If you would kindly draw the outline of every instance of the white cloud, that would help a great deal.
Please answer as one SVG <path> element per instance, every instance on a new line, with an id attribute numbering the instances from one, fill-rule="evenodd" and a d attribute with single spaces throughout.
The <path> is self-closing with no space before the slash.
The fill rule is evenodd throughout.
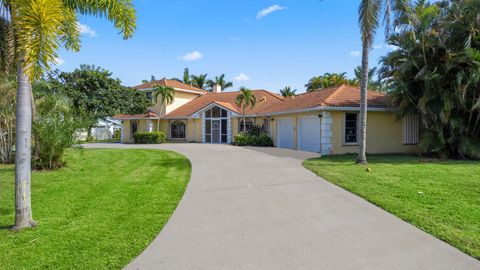
<path id="1" fill-rule="evenodd" d="M 394 45 L 387 44 L 386 47 L 391 50 L 396 50 L 400 48 Z"/>
<path id="2" fill-rule="evenodd" d="M 87 25 L 79 23 L 77 23 L 77 26 L 79 29 L 80 34 L 89 36 L 90 37 L 94 37 L 98 36 L 95 30 L 94 30 Z"/>
<path id="3" fill-rule="evenodd" d="M 373 49 L 379 49 L 383 48 L 383 44 L 376 44 L 378 45 L 373 45 Z"/>
<path id="4" fill-rule="evenodd" d="M 351 51 L 350 54 L 351 56 L 356 57 L 360 56 L 360 53 L 362 52 L 358 51 Z"/>
<path id="5" fill-rule="evenodd" d="M 56 66 L 60 66 L 66 63 L 66 61 L 64 59 L 60 58 L 55 58 L 55 64 Z"/>
<path id="6" fill-rule="evenodd" d="M 251 80 L 249 79 L 251 78 L 246 75 L 242 73 L 243 74 L 241 74 L 233 79 L 235 79 L 235 81 L 246 81 Z"/>
<path id="7" fill-rule="evenodd" d="M 194 51 L 189 53 L 188 53 L 184 55 L 181 57 L 180 58 L 185 61 L 193 61 L 198 60 L 204 57 L 203 56 L 199 51 Z"/>
<path id="8" fill-rule="evenodd" d="M 282 10 L 286 8 L 278 5 L 274 5 L 269 7 L 268 7 L 260 11 L 257 15 L 257 19 L 260 19 L 276 11 Z"/>

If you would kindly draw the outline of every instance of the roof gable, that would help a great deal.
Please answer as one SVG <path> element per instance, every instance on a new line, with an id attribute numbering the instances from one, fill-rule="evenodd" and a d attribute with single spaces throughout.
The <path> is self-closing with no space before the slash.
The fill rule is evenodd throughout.
<path id="1" fill-rule="evenodd" d="M 199 93 L 204 94 L 208 93 L 208 91 L 189 85 L 175 80 L 163 79 L 162 80 L 158 80 L 149 82 L 139 85 L 132 87 L 138 90 L 149 90 L 159 85 L 162 86 L 166 86 L 171 87 L 175 89 L 185 90 Z"/>

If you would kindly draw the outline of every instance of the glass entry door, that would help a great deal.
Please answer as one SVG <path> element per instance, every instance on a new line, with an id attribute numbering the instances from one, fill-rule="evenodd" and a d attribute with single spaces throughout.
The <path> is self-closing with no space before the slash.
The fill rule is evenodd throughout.
<path id="1" fill-rule="evenodd" d="M 212 136 L 212 143 L 219 143 L 221 142 L 220 137 L 221 139 L 220 133 L 221 129 L 220 124 L 221 124 L 220 120 L 212 120 L 212 124 L 211 128 L 212 128 L 211 132 Z"/>

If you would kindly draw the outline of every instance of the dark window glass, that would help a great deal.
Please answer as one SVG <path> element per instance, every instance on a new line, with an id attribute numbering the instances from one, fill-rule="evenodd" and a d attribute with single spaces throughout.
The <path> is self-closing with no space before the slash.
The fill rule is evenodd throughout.
<path id="1" fill-rule="evenodd" d="M 152 92 L 146 92 L 146 96 L 148 100 L 148 101 L 153 102 L 154 102 L 153 99 L 153 97 Z"/>
<path id="2" fill-rule="evenodd" d="M 345 116 L 345 143 L 357 143 L 357 114 L 355 113 L 347 113 Z"/>
<path id="3" fill-rule="evenodd" d="M 227 111 L 222 109 L 221 112 L 221 117 L 227 117 Z"/>
<path id="4" fill-rule="evenodd" d="M 220 108 L 216 107 L 212 108 L 212 117 L 215 118 L 219 118 L 220 116 Z"/>
<path id="5" fill-rule="evenodd" d="M 226 119 L 222 119 L 222 127 L 221 131 L 222 129 L 221 133 L 223 134 L 227 134 L 227 121 Z"/>
<path id="6" fill-rule="evenodd" d="M 205 125 L 205 134 L 211 134 L 211 120 L 206 120 Z"/>
<path id="7" fill-rule="evenodd" d="M 208 110 L 206 113 L 206 118 L 211 118 L 211 110 Z"/>
<path id="8" fill-rule="evenodd" d="M 250 131 L 254 125 L 252 120 L 246 119 L 245 124 L 246 132 Z M 243 119 L 241 119 L 239 123 L 239 132 L 244 132 L 244 130 Z"/>
<path id="9" fill-rule="evenodd" d="M 171 138 L 184 139 L 186 135 L 186 126 L 184 122 L 180 121 L 174 121 L 171 125 Z"/>
<path id="10" fill-rule="evenodd" d="M 211 142 L 211 135 L 206 135 L 206 142 L 209 143 Z"/>
<path id="11" fill-rule="evenodd" d="M 138 129 L 138 126 L 137 121 L 132 121 L 131 124 L 131 131 L 132 135 L 137 133 Z"/>
<path id="12" fill-rule="evenodd" d="M 222 142 L 221 140 L 222 143 L 227 143 L 227 135 L 222 135 L 221 138 Z"/>

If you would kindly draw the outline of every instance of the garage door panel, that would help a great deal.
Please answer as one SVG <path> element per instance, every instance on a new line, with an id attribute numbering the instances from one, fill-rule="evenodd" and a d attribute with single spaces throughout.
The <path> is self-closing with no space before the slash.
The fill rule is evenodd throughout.
<path id="1" fill-rule="evenodd" d="M 299 149 L 304 151 L 315 152 L 320 152 L 321 139 L 320 136 L 320 119 L 316 116 L 311 116 L 307 117 L 301 117 L 299 120 L 298 139 Z"/>
<path id="2" fill-rule="evenodd" d="M 294 138 L 293 127 L 293 123 L 292 118 L 282 118 L 278 120 L 278 127 L 277 132 L 278 130 L 277 146 L 280 148 L 284 148 L 293 149 L 293 142 Z"/>

